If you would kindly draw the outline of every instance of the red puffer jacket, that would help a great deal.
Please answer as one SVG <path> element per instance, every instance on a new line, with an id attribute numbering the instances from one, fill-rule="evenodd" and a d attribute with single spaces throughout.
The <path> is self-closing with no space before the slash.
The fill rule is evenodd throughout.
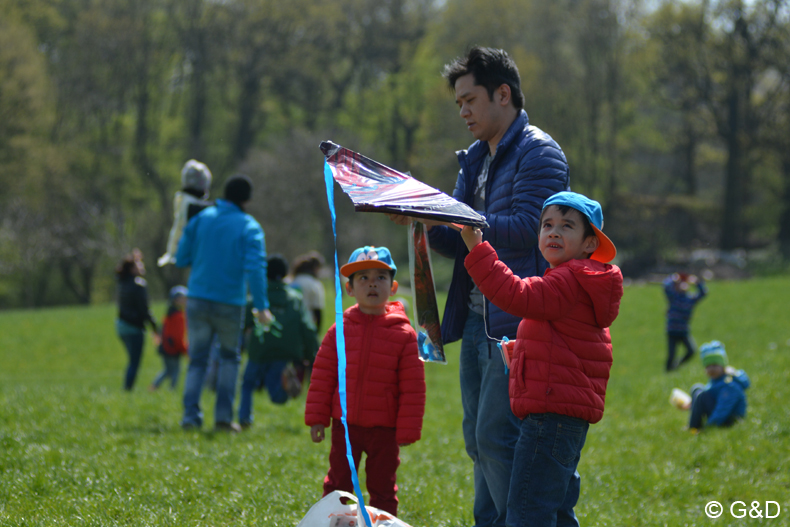
<path id="1" fill-rule="evenodd" d="M 524 318 L 519 326 L 510 372 L 509 389 L 512 411 L 521 419 L 531 413 L 554 413 L 580 418 L 592 423 L 600 421 L 603 415 L 606 388 L 612 361 L 612 347 L 608 328 L 618 315 L 620 300 L 623 294 L 622 275 L 618 267 L 587 259 L 571 260 L 545 272 L 544 276 L 522 279 L 514 275 L 498 258 L 492 247 L 487 242 L 477 246 L 466 258 L 465 265 L 473 279 L 485 296 L 504 311 Z"/>
<path id="2" fill-rule="evenodd" d="M 419 360 L 415 332 L 399 302 L 390 302 L 384 315 L 376 316 L 362 313 L 356 305 L 344 312 L 344 328 L 346 352 L 347 423 L 365 427 L 395 427 L 398 444 L 412 443 L 420 439 L 426 394 L 423 362 Z M 329 427 L 330 417 L 340 420 L 341 414 L 338 386 L 336 336 L 336 329 L 334 324 L 325 336 L 314 363 L 306 402 L 305 423 L 309 426 L 320 424 Z"/>

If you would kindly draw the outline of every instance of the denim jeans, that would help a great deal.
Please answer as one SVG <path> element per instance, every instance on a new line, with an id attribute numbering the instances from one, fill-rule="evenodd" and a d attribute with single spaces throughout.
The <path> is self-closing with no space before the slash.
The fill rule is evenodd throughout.
<path id="1" fill-rule="evenodd" d="M 514 452 L 519 430 L 519 419 L 511 412 L 508 388 L 508 380 L 501 354 L 495 343 L 486 337 L 483 316 L 470 311 L 465 325 L 460 356 L 460 382 L 463 411 L 463 433 L 467 453 L 474 462 L 474 485 L 475 491 L 473 511 L 476 527 L 504 526 L 507 513 L 507 507 Z"/>
<path id="2" fill-rule="evenodd" d="M 666 365 L 666 371 L 671 371 L 678 368 L 681 365 L 689 360 L 694 354 L 696 349 L 696 345 L 694 340 L 689 333 L 678 333 L 670 332 L 667 337 L 668 339 L 668 357 Z M 680 361 L 676 363 L 675 360 L 676 348 L 678 343 L 682 343 L 686 347 L 686 352 Z"/>
<path id="3" fill-rule="evenodd" d="M 125 372 L 124 385 L 125 390 L 130 391 L 134 386 L 141 361 L 143 350 L 145 330 L 124 321 L 120 319 L 116 319 L 116 330 L 126 349 L 129 359 L 129 363 Z"/>
<path id="4" fill-rule="evenodd" d="M 251 424 L 253 420 L 253 413 L 252 409 L 253 393 L 259 385 L 262 379 L 268 391 L 272 402 L 276 404 L 283 404 L 288 400 L 288 395 L 282 385 L 282 373 L 287 365 L 287 361 L 276 361 L 263 363 L 248 361 L 243 378 L 239 411 L 239 423 L 244 424 Z"/>
<path id="5" fill-rule="evenodd" d="M 181 425 L 200 427 L 203 421 L 203 415 L 200 405 L 212 340 L 216 333 L 220 346 L 220 359 L 217 384 L 216 402 L 214 418 L 216 423 L 230 423 L 233 419 L 233 406 L 240 359 L 239 345 L 243 324 L 244 307 L 219 303 L 195 298 L 188 298 L 186 307 L 190 361 L 187 371 L 183 399 L 184 413 Z"/>
<path id="6" fill-rule="evenodd" d="M 164 369 L 160 373 L 155 379 L 152 384 L 154 387 L 158 388 L 166 378 L 171 378 L 171 389 L 175 389 L 177 384 L 180 373 L 180 355 L 168 355 L 164 354 L 162 357 L 164 365 Z"/>
<path id="7" fill-rule="evenodd" d="M 507 527 L 579 527 L 573 508 L 578 500 L 580 492 L 580 478 L 577 468 L 590 424 L 585 420 L 552 413 L 530 414 L 521 421 L 520 433 L 515 453 L 508 505 Z"/>

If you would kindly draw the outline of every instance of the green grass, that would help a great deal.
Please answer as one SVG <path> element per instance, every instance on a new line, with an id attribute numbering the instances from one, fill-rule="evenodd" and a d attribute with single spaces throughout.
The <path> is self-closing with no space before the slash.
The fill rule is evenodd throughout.
<path id="1" fill-rule="evenodd" d="M 0 526 L 64 525 L 249 526 L 294 526 L 321 495 L 321 481 L 327 469 L 328 441 L 315 446 L 303 421 L 304 395 L 282 407 L 274 407 L 262 393 L 255 398 L 256 426 L 244 434 L 184 433 L 178 425 L 181 413 L 180 392 L 144 390 L 162 365 L 149 342 L 135 393 L 120 390 L 126 358 L 113 326 L 115 307 L 111 305 L 29 311 L 0 312 Z M 613 332 L 615 355 L 604 420 L 591 427 L 581 461 L 582 495 L 576 512 L 584 526 L 738 525 L 750 518 L 709 520 L 702 510 L 708 501 L 732 502 L 777 501 L 783 509 L 771 525 L 790 524 L 790 323 L 790 277 L 737 282 L 714 282 L 695 314 L 692 326 L 697 343 L 716 338 L 725 343 L 732 365 L 745 368 L 752 378 L 747 419 L 732 429 L 708 430 L 695 437 L 684 430 L 688 414 L 668 405 L 670 389 L 705 380 L 698 359 L 675 374 L 665 374 L 664 301 L 659 285 L 628 287 Z M 399 479 L 402 520 L 416 526 L 472 526 L 472 465 L 464 453 L 458 381 L 458 344 L 448 346 L 448 366 L 427 364 L 428 401 L 422 441 L 403 450 Z M 206 422 L 212 423 L 213 393 L 205 397 Z"/>

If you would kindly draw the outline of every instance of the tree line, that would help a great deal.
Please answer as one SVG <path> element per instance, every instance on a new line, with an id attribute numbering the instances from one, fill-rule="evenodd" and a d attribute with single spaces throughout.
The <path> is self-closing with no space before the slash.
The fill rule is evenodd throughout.
<path id="1" fill-rule="evenodd" d="M 257 190 L 249 210 L 265 227 L 268 249 L 290 257 L 314 248 L 330 257 L 333 243 L 318 143 L 329 138 L 450 193 L 458 170 L 454 152 L 470 144 L 441 67 L 474 44 L 505 48 L 518 63 L 530 121 L 555 137 L 569 160 L 573 189 L 602 201 L 607 231 L 617 242 L 624 270 L 637 275 L 676 251 L 698 248 L 765 249 L 790 260 L 790 9 L 786 0 L 552 0 L 288 0 L 0 0 L 0 307 L 100 302 L 112 296 L 114 263 L 134 246 L 144 251 L 154 292 L 184 280 L 183 271 L 152 265 L 164 251 L 182 164 L 191 157 L 207 163 L 214 175 L 211 197 L 219 197 L 224 179 L 238 170 L 252 176 Z M 404 232 L 377 215 L 354 216 L 350 204 L 338 195 L 340 258 L 357 245 L 383 241 L 406 254 Z"/>

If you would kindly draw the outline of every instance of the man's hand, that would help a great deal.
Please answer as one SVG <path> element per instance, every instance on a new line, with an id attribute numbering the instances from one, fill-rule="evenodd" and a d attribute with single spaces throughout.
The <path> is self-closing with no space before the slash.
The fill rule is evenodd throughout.
<path id="1" fill-rule="evenodd" d="M 274 321 L 274 317 L 268 308 L 257 312 L 257 316 L 258 320 L 263 326 L 267 326 Z"/>
<path id="2" fill-rule="evenodd" d="M 408 225 L 412 223 L 413 219 L 412 217 L 396 214 L 387 214 L 388 218 L 392 221 L 398 225 Z"/>
<path id="3" fill-rule="evenodd" d="M 312 442 L 319 443 L 323 441 L 325 437 L 325 426 L 321 424 L 317 424 L 312 426 L 310 431 Z"/>
<path id="4" fill-rule="evenodd" d="M 473 227 L 469 226 L 464 226 L 461 233 L 463 240 L 470 252 L 474 249 L 474 247 L 481 243 L 483 238 L 482 231 L 478 228 Z"/>

